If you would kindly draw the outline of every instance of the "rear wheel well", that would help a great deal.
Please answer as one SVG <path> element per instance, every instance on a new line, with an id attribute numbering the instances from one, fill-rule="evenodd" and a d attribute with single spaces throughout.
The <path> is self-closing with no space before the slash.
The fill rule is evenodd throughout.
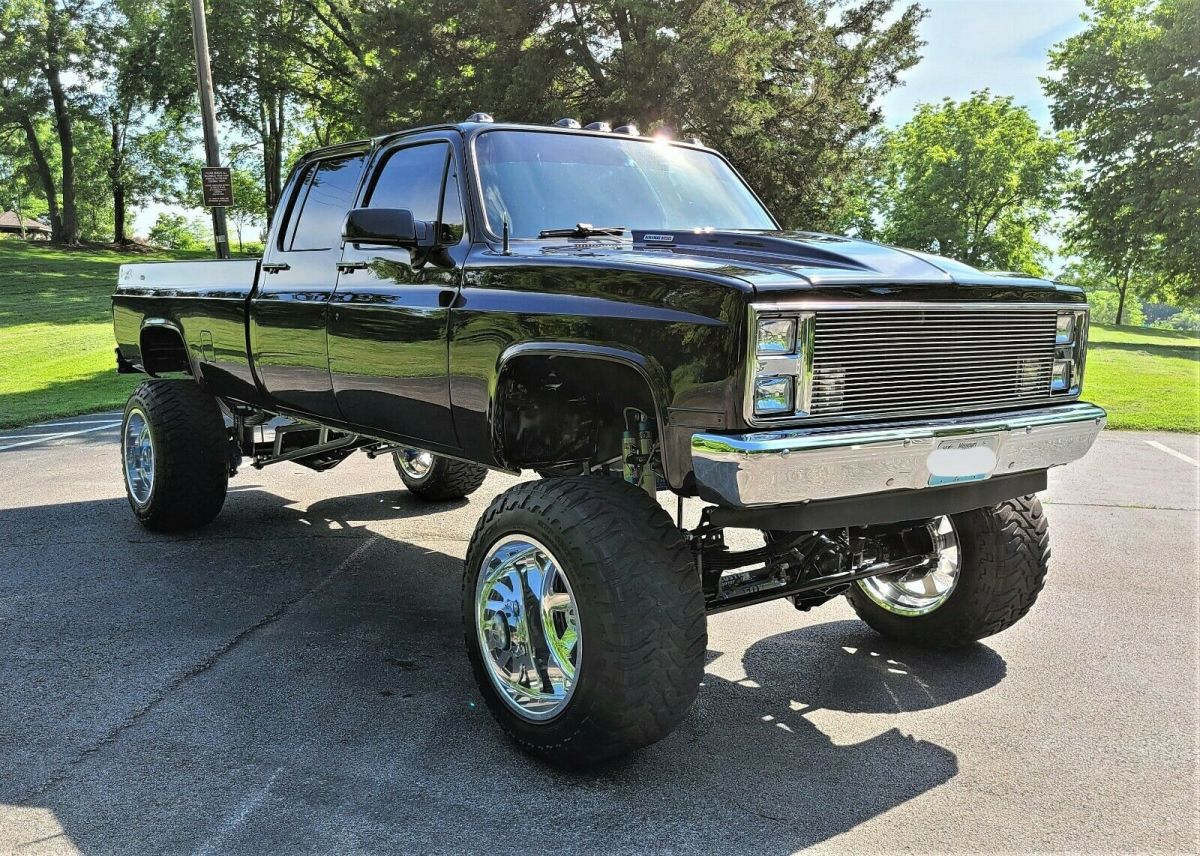
<path id="1" fill-rule="evenodd" d="M 143 328 L 140 337 L 141 361 L 144 371 L 151 375 L 179 372 L 191 374 L 192 370 L 188 352 L 181 333 L 173 327 L 155 325 Z"/>
<path id="2" fill-rule="evenodd" d="M 629 364 L 602 358 L 536 354 L 514 357 L 505 364 L 497 388 L 492 437 L 501 460 L 512 466 L 538 469 L 565 468 L 579 472 L 621 458 L 621 437 L 635 410 L 652 420 L 656 418 L 655 399 L 644 374 Z"/>

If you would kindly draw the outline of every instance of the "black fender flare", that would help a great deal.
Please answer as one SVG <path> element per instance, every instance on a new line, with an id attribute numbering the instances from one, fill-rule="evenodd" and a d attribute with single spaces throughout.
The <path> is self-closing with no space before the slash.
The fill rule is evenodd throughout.
<path id="1" fill-rule="evenodd" d="M 670 386 L 667 373 L 656 361 L 639 352 L 628 349 L 577 342 L 530 341 L 510 345 L 500 355 L 489 385 L 488 422 L 493 453 L 497 461 L 511 467 L 512 463 L 506 459 L 502 432 L 503 396 L 505 375 L 515 359 L 532 356 L 562 357 L 615 363 L 634 370 L 642 379 L 653 403 L 654 417 L 661 433 L 664 425 Z"/>

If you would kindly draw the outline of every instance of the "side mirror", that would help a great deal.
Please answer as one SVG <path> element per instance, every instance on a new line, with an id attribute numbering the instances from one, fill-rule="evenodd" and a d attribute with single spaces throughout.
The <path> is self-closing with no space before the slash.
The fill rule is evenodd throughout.
<path id="1" fill-rule="evenodd" d="M 342 236 L 344 242 L 355 244 L 368 244 L 412 248 L 427 248 L 436 244 L 430 224 L 414 219 L 412 212 L 406 209 L 380 208 L 356 208 L 348 211 L 343 227 Z"/>

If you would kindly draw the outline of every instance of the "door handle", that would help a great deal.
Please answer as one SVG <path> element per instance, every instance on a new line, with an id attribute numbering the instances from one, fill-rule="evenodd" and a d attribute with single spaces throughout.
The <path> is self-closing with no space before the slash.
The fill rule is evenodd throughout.
<path id="1" fill-rule="evenodd" d="M 282 271 L 290 270 L 290 265 L 286 263 L 261 263 L 261 269 L 267 273 L 276 273 Z"/>
<path id="2" fill-rule="evenodd" d="M 367 267 L 367 263 L 363 261 L 351 261 L 349 262 L 338 262 L 336 265 L 337 272 L 342 273 L 350 273 L 355 270 L 364 269 Z"/>

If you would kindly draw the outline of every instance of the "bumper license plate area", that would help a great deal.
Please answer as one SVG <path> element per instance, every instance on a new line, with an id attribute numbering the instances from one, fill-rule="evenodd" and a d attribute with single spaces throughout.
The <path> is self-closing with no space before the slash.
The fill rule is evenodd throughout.
<path id="1" fill-rule="evenodd" d="M 984 480 L 991 476 L 996 466 L 997 456 L 998 435 L 989 435 L 941 439 L 927 458 L 928 486 L 934 486 Z"/>

